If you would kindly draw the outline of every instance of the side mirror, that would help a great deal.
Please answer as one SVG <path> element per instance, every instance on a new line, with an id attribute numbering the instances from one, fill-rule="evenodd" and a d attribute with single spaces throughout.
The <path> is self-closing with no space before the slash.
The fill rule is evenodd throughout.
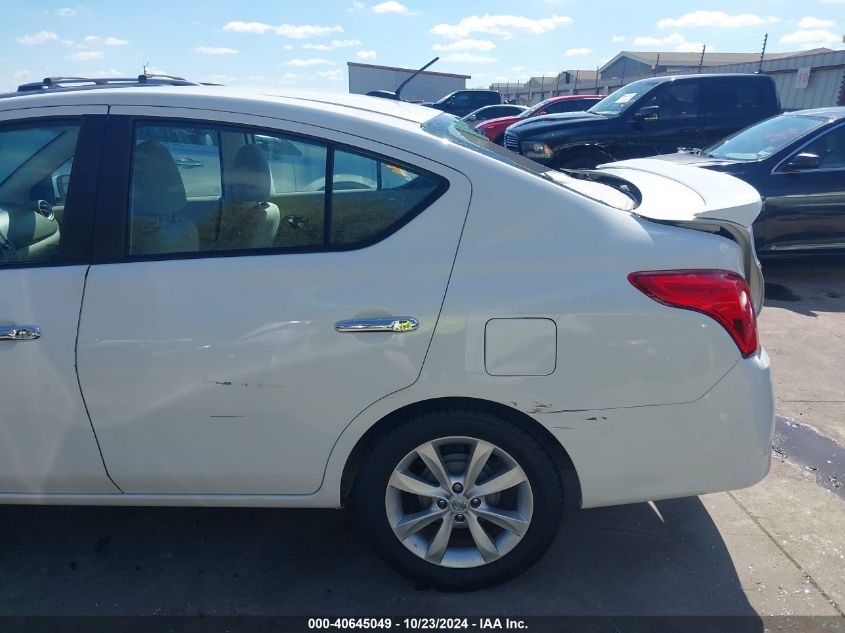
<path id="1" fill-rule="evenodd" d="M 813 169 L 817 169 L 821 164 L 821 157 L 815 154 L 807 152 L 802 152 L 792 157 L 784 166 L 784 170 L 789 171 L 797 171 Z"/>
<path id="2" fill-rule="evenodd" d="M 639 109 L 634 116 L 635 121 L 640 121 L 650 119 L 654 119 L 658 118 L 659 114 L 659 106 L 655 105 L 646 106 Z"/>
<path id="3" fill-rule="evenodd" d="M 468 120 L 473 121 L 477 120 L 477 115 L 473 114 L 468 117 Z"/>

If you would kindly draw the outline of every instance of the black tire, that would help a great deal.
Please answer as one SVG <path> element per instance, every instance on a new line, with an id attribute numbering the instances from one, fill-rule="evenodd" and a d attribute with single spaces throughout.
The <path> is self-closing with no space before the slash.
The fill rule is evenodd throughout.
<path id="1" fill-rule="evenodd" d="M 515 418 L 500 415 L 482 407 L 473 406 L 465 408 L 446 408 L 421 413 L 403 421 L 380 438 L 372 447 L 355 480 L 351 501 L 359 527 L 378 553 L 396 570 L 426 586 L 442 590 L 467 591 L 501 583 L 521 574 L 541 557 L 553 541 L 560 523 L 564 496 L 561 476 L 539 433 L 528 429 Z M 446 567 L 427 561 L 410 551 L 398 538 L 389 524 L 385 501 L 388 481 L 393 471 L 405 456 L 427 442 L 451 436 L 463 436 L 480 439 L 495 445 L 509 454 L 522 469 L 527 477 L 533 497 L 533 512 L 528 529 L 514 548 L 496 560 L 480 566 L 467 568 Z"/>

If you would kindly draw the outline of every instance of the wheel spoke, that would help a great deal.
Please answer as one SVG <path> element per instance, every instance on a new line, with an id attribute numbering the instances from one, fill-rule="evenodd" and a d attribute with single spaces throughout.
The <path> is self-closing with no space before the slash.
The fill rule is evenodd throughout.
<path id="1" fill-rule="evenodd" d="M 481 484 L 475 487 L 469 491 L 469 496 L 484 496 L 507 490 L 528 480 L 523 470 L 518 466 L 514 466 L 509 470 L 497 475 Z"/>
<path id="2" fill-rule="evenodd" d="M 435 506 L 410 515 L 403 515 L 396 524 L 392 526 L 394 531 L 399 539 L 403 540 L 409 536 L 414 534 L 443 516 L 445 512 Z"/>
<path id="3" fill-rule="evenodd" d="M 476 516 L 470 513 L 467 517 L 467 523 L 472 537 L 485 563 L 490 562 L 497 559 L 501 556 L 495 544 L 490 538 Z"/>
<path id="4" fill-rule="evenodd" d="M 520 513 L 488 507 L 482 507 L 474 510 L 474 512 L 477 516 L 503 528 L 520 537 L 524 536 L 530 524 Z"/>
<path id="5" fill-rule="evenodd" d="M 391 486 L 400 490 L 411 494 L 429 497 L 443 497 L 443 492 L 440 487 L 413 474 L 408 472 L 401 472 L 397 470 L 393 472 L 388 483 Z"/>
<path id="6" fill-rule="evenodd" d="M 463 484 L 465 490 L 471 490 L 474 485 L 479 475 L 486 464 L 494 449 L 494 445 L 482 440 L 478 440 L 475 445 L 470 456 L 465 475 Z"/>
<path id="7" fill-rule="evenodd" d="M 453 526 L 453 516 L 449 513 L 444 516 L 440 527 L 428 547 L 425 557 L 428 561 L 439 564 L 442 560 L 448 548 Z"/>
<path id="8" fill-rule="evenodd" d="M 417 453 L 445 491 L 451 491 L 450 478 L 441 457 L 439 450 L 435 447 L 433 443 L 429 442 L 416 449 Z"/>

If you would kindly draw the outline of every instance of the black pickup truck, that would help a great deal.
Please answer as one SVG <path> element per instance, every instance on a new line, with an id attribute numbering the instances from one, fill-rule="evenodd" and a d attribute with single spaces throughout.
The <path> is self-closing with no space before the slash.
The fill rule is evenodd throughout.
<path id="1" fill-rule="evenodd" d="M 781 112 L 775 84 L 770 76 L 759 74 L 706 74 L 648 78 L 631 83 L 612 93 L 585 112 L 559 114 L 527 119 L 508 127 L 505 136 L 505 147 L 551 167 L 567 169 L 590 168 L 602 163 L 675 152 L 680 148 L 706 147 L 742 128 Z"/>

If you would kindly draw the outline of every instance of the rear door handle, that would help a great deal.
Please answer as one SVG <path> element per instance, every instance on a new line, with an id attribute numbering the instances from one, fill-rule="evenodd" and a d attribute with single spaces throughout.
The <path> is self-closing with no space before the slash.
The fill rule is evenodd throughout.
<path id="1" fill-rule="evenodd" d="M 402 316 L 400 317 L 392 317 L 368 319 L 363 319 L 345 320 L 337 322 L 335 326 L 336 331 L 345 333 L 368 332 L 383 332 L 402 333 L 414 331 L 418 328 L 419 324 L 418 320 L 412 317 Z"/>
<path id="2" fill-rule="evenodd" d="M 37 326 L 23 326 L 14 325 L 10 326 L 4 326 L 0 327 L 0 341 L 4 340 L 19 341 L 25 341 L 36 340 L 42 336 L 43 330 Z"/>

